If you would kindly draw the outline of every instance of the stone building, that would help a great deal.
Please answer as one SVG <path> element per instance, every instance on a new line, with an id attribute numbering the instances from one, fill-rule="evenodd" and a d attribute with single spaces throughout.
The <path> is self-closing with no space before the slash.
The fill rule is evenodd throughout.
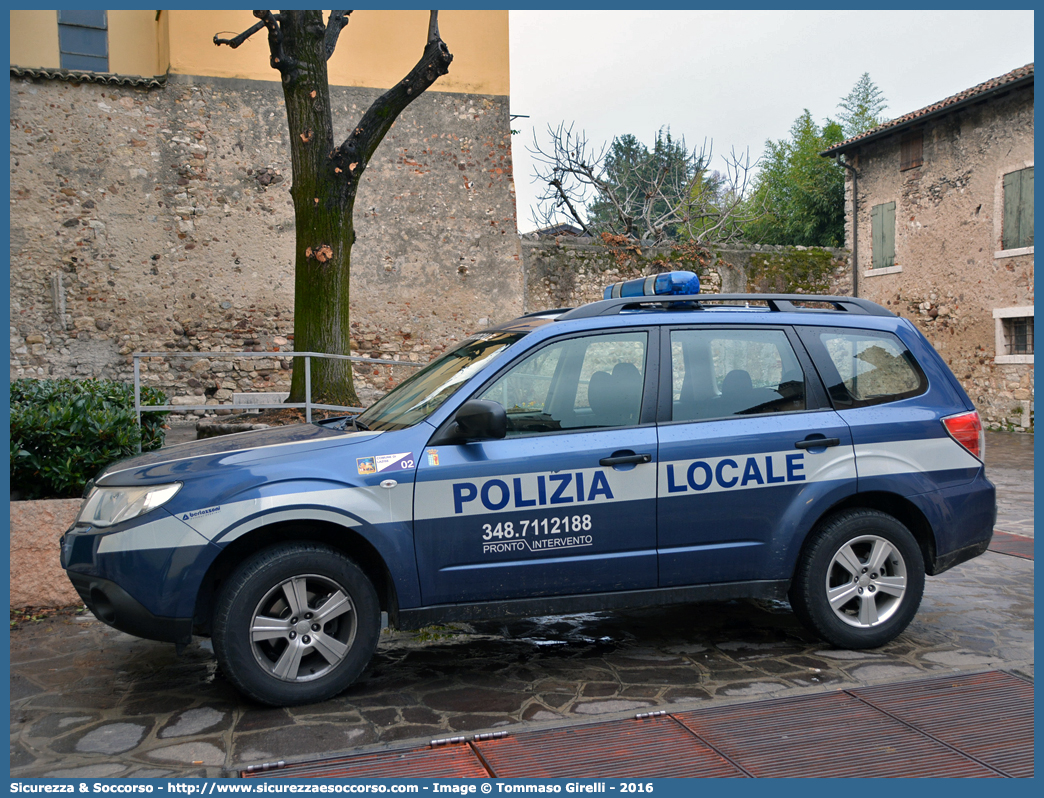
<path id="1" fill-rule="evenodd" d="M 853 252 L 854 293 L 878 302 L 913 320 L 948 362 L 987 422 L 996 426 L 1031 427 L 1033 397 L 1033 131 L 1033 63 L 886 123 L 827 150 L 823 156 L 840 157 L 846 165 L 846 246 Z"/>
<path id="2" fill-rule="evenodd" d="M 256 22 L 249 11 L 11 11 L 10 175 L 11 377 L 102 376 L 130 380 L 132 352 L 273 351 L 263 360 L 159 360 L 145 364 L 144 378 L 189 404 L 226 400 L 233 391 L 287 390 L 290 360 L 277 354 L 293 349 L 294 231 L 287 124 L 280 85 L 262 32 L 235 50 L 214 45 L 213 36 L 244 32 Z M 447 11 L 440 14 L 440 31 L 454 57 L 449 73 L 407 107 L 376 152 L 359 190 L 351 280 L 355 353 L 425 362 L 458 336 L 521 312 L 522 284 L 510 145 L 507 11 Z M 429 15 L 423 11 L 354 12 L 329 63 L 335 126 L 347 134 L 375 97 L 405 76 L 423 51 Z M 387 374 L 362 374 L 385 383 Z"/>

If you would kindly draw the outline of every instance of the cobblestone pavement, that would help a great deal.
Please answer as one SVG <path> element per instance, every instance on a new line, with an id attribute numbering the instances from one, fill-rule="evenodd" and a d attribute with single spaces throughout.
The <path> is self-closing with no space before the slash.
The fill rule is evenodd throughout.
<path id="1" fill-rule="evenodd" d="M 106 627 L 92 617 L 65 614 L 11 631 L 11 775 L 16 776 L 227 776 L 244 765 L 382 747 L 522 724 L 529 728 L 610 718 L 663 708 L 674 710 L 1001 667 L 1033 676 L 1033 561 L 991 552 L 928 581 L 921 611 L 903 636 L 879 650 L 856 652 L 829 649 L 803 629 L 784 604 L 745 602 L 442 627 L 414 633 L 386 633 L 370 668 L 348 692 L 322 704 L 290 709 L 263 708 L 243 700 L 220 675 L 206 641 L 197 641 L 178 657 L 171 645 L 139 640 Z M 1032 526 L 1032 444 L 989 436 L 988 467 L 1006 499 L 1009 482 L 1016 492 L 1008 505 L 1014 532 Z"/>
<path id="2" fill-rule="evenodd" d="M 998 516 L 996 529 L 1026 536 L 1033 537 L 1033 434 L 986 432 L 986 469 L 988 477 L 998 489 Z"/>

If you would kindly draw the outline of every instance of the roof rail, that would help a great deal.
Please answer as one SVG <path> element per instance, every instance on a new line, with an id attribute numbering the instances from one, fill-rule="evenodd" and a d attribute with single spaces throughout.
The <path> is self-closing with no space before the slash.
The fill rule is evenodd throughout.
<path id="1" fill-rule="evenodd" d="M 593 302 L 569 311 L 558 317 L 559 321 L 574 319 L 616 315 L 625 310 L 638 308 L 643 305 L 664 305 L 683 304 L 681 309 L 708 310 L 707 305 L 721 303 L 741 303 L 764 302 L 770 312 L 825 312 L 823 307 L 803 307 L 807 303 L 831 304 L 834 312 L 843 312 L 855 314 L 894 317 L 893 313 L 881 305 L 862 298 L 805 294 L 702 294 L 698 295 L 671 295 L 623 297 Z"/>
<path id="2" fill-rule="evenodd" d="M 518 316 L 519 319 L 534 317 L 547 316 L 555 314 L 561 314 L 573 309 L 573 308 L 564 307 L 562 308 L 555 308 L 535 311 Z"/>

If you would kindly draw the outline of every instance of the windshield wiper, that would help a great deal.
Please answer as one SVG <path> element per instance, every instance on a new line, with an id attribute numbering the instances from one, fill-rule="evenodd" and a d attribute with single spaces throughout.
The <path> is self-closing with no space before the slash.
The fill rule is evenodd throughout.
<path id="1" fill-rule="evenodd" d="M 356 430 L 363 431 L 370 431 L 370 429 L 365 423 L 358 421 L 358 414 L 349 418 Z"/>

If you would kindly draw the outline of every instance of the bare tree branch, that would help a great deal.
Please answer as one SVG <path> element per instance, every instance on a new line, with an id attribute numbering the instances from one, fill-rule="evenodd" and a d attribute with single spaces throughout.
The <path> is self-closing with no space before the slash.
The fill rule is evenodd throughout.
<path id="1" fill-rule="evenodd" d="M 572 203 L 568 194 L 564 190 L 561 180 L 553 180 L 549 183 L 558 193 L 561 200 L 561 204 L 565 205 L 570 215 L 581 227 L 584 233 L 588 235 L 592 234 L 586 223 L 577 211 Z"/>
<path id="2" fill-rule="evenodd" d="M 428 40 L 419 60 L 405 78 L 374 101 L 356 127 L 338 149 L 336 155 L 347 167 L 356 180 L 368 163 L 373 153 L 403 109 L 435 82 L 442 75 L 447 74 L 453 56 L 438 34 L 437 11 L 430 11 Z"/>
<path id="3" fill-rule="evenodd" d="M 327 61 L 331 57 L 335 50 L 341 30 L 349 23 L 349 17 L 353 12 L 350 10 L 331 10 L 326 28 L 325 41 L 325 48 Z"/>
<path id="4" fill-rule="evenodd" d="M 289 74 L 292 65 L 284 54 L 282 44 L 282 32 L 279 26 L 277 17 L 267 10 L 253 10 L 254 16 L 261 20 L 261 24 L 268 30 L 268 39 L 270 51 L 270 65 L 285 76 Z"/>
<path id="5" fill-rule="evenodd" d="M 230 46 L 231 49 L 236 49 L 254 34 L 261 30 L 265 26 L 263 22 L 259 22 L 247 30 L 231 39 L 225 39 L 221 38 L 216 33 L 213 38 L 214 44 L 219 46 L 223 44 Z"/>
<path id="6" fill-rule="evenodd" d="M 428 45 L 441 41 L 438 25 L 438 11 L 430 11 L 427 41 Z"/>
<path id="7" fill-rule="evenodd" d="M 552 226 L 565 220 L 576 223 L 589 235 L 607 233 L 627 238 L 643 245 L 657 245 L 672 239 L 685 239 L 701 245 L 725 243 L 739 238 L 743 223 L 760 213 L 749 200 L 750 181 L 755 165 L 748 154 L 742 157 L 733 152 L 725 161 L 725 174 L 709 171 L 713 155 L 712 144 L 705 141 L 701 148 L 690 150 L 661 131 L 651 152 L 632 137 L 624 137 L 596 152 L 583 133 L 563 124 L 548 130 L 550 146 L 542 146 L 535 136 L 530 152 L 534 155 L 536 181 L 545 187 L 533 217 L 538 226 Z"/>

